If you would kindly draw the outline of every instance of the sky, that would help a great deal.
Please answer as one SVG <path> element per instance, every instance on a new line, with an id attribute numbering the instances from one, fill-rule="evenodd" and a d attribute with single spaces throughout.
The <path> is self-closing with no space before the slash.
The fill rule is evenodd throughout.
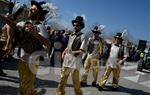
<path id="1" fill-rule="evenodd" d="M 104 32 L 109 35 L 110 34 L 123 30 L 125 27 L 128 31 L 128 35 L 130 39 L 138 40 L 140 39 L 144 40 L 148 40 L 150 43 L 150 1 L 148 0 L 52 0 L 52 4 L 53 3 L 58 7 L 59 11 L 59 13 L 64 22 L 65 23 L 69 24 L 71 28 L 71 22 L 74 17 L 78 15 L 81 15 L 85 17 L 85 23 L 87 30 L 88 28 L 88 27 L 97 23 L 100 24 L 102 24 L 106 26 Z"/>
<path id="2" fill-rule="evenodd" d="M 106 26 L 103 32 L 103 34 L 110 35 L 120 31 L 124 29 L 127 29 L 128 31 L 128 38 L 131 40 L 137 40 L 141 39 L 144 40 L 148 40 L 150 43 L 150 1 L 148 0 L 44 0 L 47 1 L 51 1 L 54 5 L 58 7 L 58 10 L 59 16 L 61 20 L 60 22 L 70 28 L 72 28 L 72 26 L 71 21 L 78 15 L 80 15 L 84 17 L 85 19 L 85 29 L 82 31 L 91 31 L 89 30 L 90 28 L 88 27 L 99 23 L 97 24 L 102 24 Z M 36 0 L 39 1 L 43 1 L 41 0 Z"/>

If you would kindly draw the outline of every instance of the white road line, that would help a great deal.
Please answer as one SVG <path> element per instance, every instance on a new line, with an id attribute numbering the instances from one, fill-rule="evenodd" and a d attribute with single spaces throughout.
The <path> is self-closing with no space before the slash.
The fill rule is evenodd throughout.
<path id="1" fill-rule="evenodd" d="M 122 69 L 125 70 L 130 70 L 138 68 L 137 67 L 137 65 L 132 65 L 134 66 L 123 66 Z"/>
<path id="2" fill-rule="evenodd" d="M 56 68 L 55 66 L 54 71 L 55 76 L 56 75 L 60 75 L 61 73 L 61 68 Z"/>
<path id="3" fill-rule="evenodd" d="M 134 73 L 141 75 L 145 75 L 146 73 L 138 71 L 137 71 Z"/>
<path id="4" fill-rule="evenodd" d="M 135 75 L 137 76 L 134 76 L 122 77 L 126 79 L 137 83 L 139 79 L 140 75 Z"/>
<path id="5" fill-rule="evenodd" d="M 140 82 L 140 84 L 145 86 L 150 87 L 150 80 L 148 81 Z"/>

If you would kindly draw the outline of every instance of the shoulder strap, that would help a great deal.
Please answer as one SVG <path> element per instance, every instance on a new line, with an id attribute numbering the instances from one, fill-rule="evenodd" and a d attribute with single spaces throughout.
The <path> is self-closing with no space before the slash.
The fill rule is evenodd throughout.
<path id="1" fill-rule="evenodd" d="M 120 46 L 118 56 L 119 59 L 123 59 L 124 55 L 124 46 Z"/>
<path id="2" fill-rule="evenodd" d="M 101 56 L 103 53 L 103 44 L 101 38 L 99 41 L 99 50 Z"/>

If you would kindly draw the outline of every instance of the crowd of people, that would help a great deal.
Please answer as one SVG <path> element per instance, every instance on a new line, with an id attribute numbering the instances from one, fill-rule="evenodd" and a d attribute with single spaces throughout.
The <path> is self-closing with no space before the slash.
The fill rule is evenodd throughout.
<path id="1" fill-rule="evenodd" d="M 120 65 L 125 61 L 128 56 L 128 54 L 124 49 L 122 33 L 121 32 L 114 34 L 114 40 L 107 41 L 100 36 L 102 32 L 101 28 L 98 26 L 96 26 L 91 30 L 92 36 L 88 38 L 82 31 L 85 26 L 84 20 L 82 16 L 78 16 L 74 19 L 71 22 L 73 28 L 72 32 L 68 32 L 64 30 L 55 30 L 50 26 L 46 27 L 43 23 L 45 16 L 48 12 L 42 8 L 42 4 L 45 2 L 39 2 L 32 0 L 31 3 L 31 7 L 29 8 L 28 17 L 26 21 L 18 22 L 14 22 L 24 9 L 22 7 L 12 14 L 11 10 L 8 16 L 0 15 L 0 19 L 7 23 L 3 26 L 3 31 L 5 34 L 5 42 L 1 51 L 2 52 L 0 58 L 1 59 L 12 50 L 16 47 L 19 47 L 18 52 L 19 60 L 18 64 L 19 80 L 19 86 L 18 95 L 39 95 L 35 88 L 35 80 L 38 68 L 36 65 L 35 72 L 31 71 L 28 60 L 31 54 L 37 51 L 46 51 L 51 58 L 50 63 L 53 68 L 57 64 L 55 61 L 55 56 L 59 56 L 56 58 L 60 59 L 61 67 L 61 77 L 56 91 L 56 95 L 65 95 L 65 88 L 69 75 L 71 75 L 73 83 L 75 95 L 83 95 L 81 88 L 82 87 L 87 85 L 87 78 L 90 67 L 92 66 L 93 76 L 93 80 L 91 84 L 93 87 L 97 87 L 100 91 L 104 89 L 105 84 L 109 77 L 111 72 L 113 72 L 113 76 L 112 85 L 113 90 L 116 90 L 118 86 L 120 73 Z M 98 78 L 99 66 L 100 60 L 104 58 L 105 60 L 106 68 L 104 74 L 101 79 L 97 83 Z M 80 81 L 80 75 L 79 70 L 82 63 L 84 64 L 84 70 Z M 3 71 L 1 63 L 0 66 L 0 75 L 7 75 Z M 87 55 L 83 59 L 83 53 Z M 109 49 L 104 48 L 105 45 Z"/>

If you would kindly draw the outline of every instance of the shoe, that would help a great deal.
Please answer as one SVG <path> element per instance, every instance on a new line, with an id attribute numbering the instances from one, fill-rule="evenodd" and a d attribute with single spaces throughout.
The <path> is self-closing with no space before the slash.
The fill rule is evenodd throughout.
<path id="1" fill-rule="evenodd" d="M 4 73 L 0 73 L 0 76 L 6 76 L 8 74 Z"/>
<path id="2" fill-rule="evenodd" d="M 87 83 L 85 82 L 80 82 L 81 87 L 83 87 L 87 86 Z"/>
<path id="3" fill-rule="evenodd" d="M 99 91 L 102 91 L 103 89 L 104 88 L 98 85 L 97 87 Z"/>
<path id="4" fill-rule="evenodd" d="M 96 82 L 92 82 L 92 86 L 95 87 L 97 86 Z"/>

